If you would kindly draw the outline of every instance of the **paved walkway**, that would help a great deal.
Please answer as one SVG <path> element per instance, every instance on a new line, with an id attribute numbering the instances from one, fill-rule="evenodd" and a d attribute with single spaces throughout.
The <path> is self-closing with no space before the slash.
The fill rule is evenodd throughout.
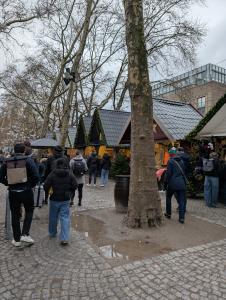
<path id="1" fill-rule="evenodd" d="M 69 247 L 61 247 L 56 239 L 49 239 L 47 232 L 47 208 L 37 209 L 36 216 L 32 226 L 32 234 L 36 242 L 34 246 L 21 249 L 16 249 L 7 241 L 3 239 L 4 230 L 3 225 L 5 189 L 0 185 L 0 250 L 0 299 L 50 299 L 54 300 L 79 299 L 83 300 L 94 299 L 124 300 L 149 299 L 226 299 L 226 239 L 197 247 L 172 252 L 152 258 L 127 264 L 119 267 L 111 267 L 91 246 L 82 233 L 74 233 Z M 85 187 L 84 196 L 84 207 L 91 209 L 113 207 L 113 185 L 111 182 L 108 188 L 92 187 Z M 188 210 L 191 214 L 226 227 L 226 209 L 222 208 L 212 209 L 206 208 L 201 200 L 188 200 Z"/>

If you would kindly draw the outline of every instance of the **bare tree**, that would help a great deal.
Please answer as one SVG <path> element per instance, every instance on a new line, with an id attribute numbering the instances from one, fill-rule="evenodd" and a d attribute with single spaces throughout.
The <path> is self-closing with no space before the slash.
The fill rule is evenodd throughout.
<path id="1" fill-rule="evenodd" d="M 6 43 L 5 45 L 5 40 L 15 40 L 14 33 L 16 29 L 23 29 L 27 28 L 28 30 L 28 25 L 35 19 L 41 19 L 47 17 L 54 12 L 55 8 L 54 5 L 57 0 L 47 0 L 33 1 L 32 5 L 28 5 L 25 1 L 21 0 L 13 0 L 15 1 L 7 0 L 0 0 L 0 34 L 1 36 L 0 43 L 3 48 L 7 48 Z"/>
<path id="2" fill-rule="evenodd" d="M 161 202 L 157 186 L 155 171 L 154 144 L 153 129 L 153 106 L 151 90 L 149 79 L 147 56 L 147 52 L 145 44 L 144 28 L 143 9 L 142 0 L 124 0 L 126 29 L 126 41 L 128 52 L 128 82 L 131 101 L 131 168 L 130 185 L 128 215 L 128 226 L 133 227 L 155 226 L 161 223 L 162 215 L 161 206 Z"/>

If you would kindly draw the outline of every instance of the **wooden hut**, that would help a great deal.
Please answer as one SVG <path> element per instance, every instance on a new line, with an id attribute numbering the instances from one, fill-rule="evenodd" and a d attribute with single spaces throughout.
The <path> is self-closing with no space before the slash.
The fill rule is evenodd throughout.
<path id="1" fill-rule="evenodd" d="M 101 109 L 96 109 L 94 112 L 89 133 L 89 145 L 93 147 L 97 150 L 99 156 L 101 157 L 106 151 L 112 158 L 122 147 L 126 152 L 127 145 L 119 145 L 119 140 L 121 135 L 125 130 L 127 125 L 130 118 L 130 113 L 128 112 L 111 110 Z"/>
<path id="2" fill-rule="evenodd" d="M 186 135 L 193 130 L 202 118 L 202 115 L 190 104 L 173 101 L 164 100 L 155 98 L 153 101 L 153 129 L 155 144 L 155 153 L 156 163 L 157 167 L 167 164 L 168 158 L 168 148 L 173 145 L 175 146 L 180 145 L 185 146 L 186 143 L 185 140 Z M 119 145 L 126 144 L 130 144 L 131 125 L 130 118 L 127 125 L 125 130 L 122 134 L 118 142 Z"/>

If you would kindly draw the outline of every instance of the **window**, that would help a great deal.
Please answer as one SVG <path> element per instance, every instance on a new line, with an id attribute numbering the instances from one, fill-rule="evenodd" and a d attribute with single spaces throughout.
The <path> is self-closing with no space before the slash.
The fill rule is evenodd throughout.
<path id="1" fill-rule="evenodd" d="M 205 114 L 205 110 L 206 102 L 205 96 L 198 98 L 197 103 L 197 107 L 199 112 L 203 115 Z"/>

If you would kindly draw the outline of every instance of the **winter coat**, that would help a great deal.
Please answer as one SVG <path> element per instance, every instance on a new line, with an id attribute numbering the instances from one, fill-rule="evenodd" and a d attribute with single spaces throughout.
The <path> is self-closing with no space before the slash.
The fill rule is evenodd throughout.
<path id="1" fill-rule="evenodd" d="M 54 164 L 57 159 L 61 158 L 65 158 L 65 159 L 68 163 L 68 158 L 65 156 L 63 151 L 61 152 L 57 152 L 52 156 L 47 159 L 45 172 L 44 179 L 48 178 L 47 177 L 51 172 L 54 168 Z M 69 162 L 68 165 L 69 167 Z"/>
<path id="2" fill-rule="evenodd" d="M 208 172 L 203 172 L 205 176 L 218 177 L 220 176 L 220 163 L 218 159 L 213 159 L 213 161 L 214 169 L 212 171 Z M 203 165 L 203 160 L 202 163 Z"/>
<path id="3" fill-rule="evenodd" d="M 191 158 L 187 153 L 183 152 L 176 155 L 176 156 L 180 157 L 183 161 L 185 169 L 185 173 L 187 174 L 191 174 L 192 173 L 191 162 Z"/>
<path id="4" fill-rule="evenodd" d="M 15 154 L 14 157 L 19 159 L 24 158 L 26 159 L 27 180 L 27 182 L 10 185 L 8 189 L 9 191 L 14 190 L 29 190 L 36 186 L 36 185 L 39 181 L 39 175 L 37 167 L 33 160 L 29 157 L 25 156 L 22 154 Z M 0 182 L 7 186 L 8 186 L 7 175 L 7 168 L 6 164 L 3 164 L 0 170 Z"/>
<path id="5" fill-rule="evenodd" d="M 175 161 L 179 164 L 185 175 L 186 177 L 186 170 L 185 165 L 181 157 L 177 156 L 176 156 L 172 158 L 168 161 L 166 176 L 167 184 L 168 184 L 168 188 L 172 190 L 185 190 L 186 188 L 186 186 L 185 179 Z"/>
<path id="6" fill-rule="evenodd" d="M 89 170 L 88 169 L 87 164 L 85 160 L 82 155 L 79 155 L 75 156 L 72 160 L 71 158 L 69 165 L 70 163 L 70 167 L 73 172 L 73 165 L 75 160 L 82 160 L 82 163 L 83 161 L 85 167 L 85 171 Z M 75 179 L 76 177 L 77 184 L 85 184 L 85 174 L 81 176 L 76 176 L 74 173 Z"/>
<path id="7" fill-rule="evenodd" d="M 90 171 L 97 171 L 99 167 L 99 161 L 97 156 L 93 154 L 90 154 L 92 155 L 88 158 L 87 163 L 87 165 Z"/>
<path id="8" fill-rule="evenodd" d="M 50 200 L 55 201 L 69 201 L 70 199 L 72 194 L 73 194 L 77 187 L 77 183 L 75 177 L 69 169 L 54 169 L 48 176 L 44 184 L 44 190 L 48 193 L 52 188 L 52 193 L 50 196 Z"/>
<path id="9" fill-rule="evenodd" d="M 108 154 L 104 154 L 102 159 L 100 163 L 100 165 L 101 169 L 108 170 L 110 170 L 111 166 L 111 162 L 110 157 Z"/>

